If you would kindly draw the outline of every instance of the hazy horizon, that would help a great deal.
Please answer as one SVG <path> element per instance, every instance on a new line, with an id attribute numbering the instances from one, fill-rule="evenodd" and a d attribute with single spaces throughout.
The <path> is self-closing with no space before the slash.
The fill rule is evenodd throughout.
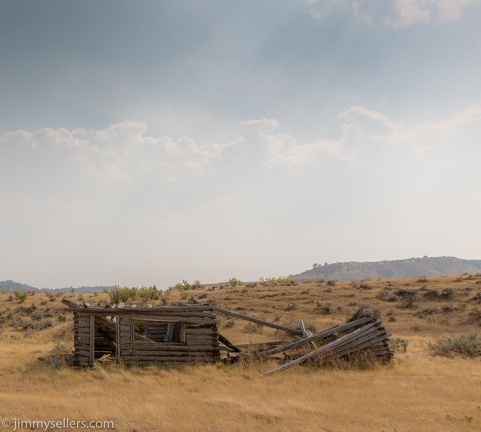
<path id="1" fill-rule="evenodd" d="M 0 3 L 0 101 L 0 221 L 2 228 L 0 280 L 12 280 L 41 288 L 100 285 L 168 287 L 184 279 L 206 283 L 223 281 L 235 276 L 243 281 L 302 272 L 314 263 L 393 260 L 426 256 L 454 256 L 465 259 L 478 259 L 481 172 L 479 168 L 481 125 L 480 36 L 481 0 L 288 0 L 243 3 L 183 0 L 172 2 L 114 0 L 71 2 L 52 0 L 27 3 L 9 0 Z"/>
<path id="2" fill-rule="evenodd" d="M 295 276 L 309 271 L 316 267 L 319 268 L 324 268 L 327 266 L 333 266 L 347 264 L 378 264 L 386 262 L 388 263 L 392 262 L 403 261 L 417 260 L 445 258 L 466 261 L 476 261 L 481 262 L 481 259 L 468 259 L 448 256 L 438 257 L 432 257 L 424 256 L 422 257 L 417 257 L 403 258 L 391 260 L 383 260 L 371 262 L 369 261 L 358 261 L 334 262 L 314 263 L 311 267 L 307 267 L 298 273 L 291 273 L 283 272 L 281 276 L 285 277 L 290 276 Z M 111 286 L 120 285 L 115 283 L 101 285 L 97 284 L 89 285 L 84 284 L 76 286 L 68 285 L 70 286 L 44 287 L 40 287 L 18 281 L 9 280 L 1 280 L 0 283 L 5 282 L 12 282 L 30 286 L 41 290 L 44 289 L 71 289 L 99 287 Z M 228 283 L 228 280 L 217 281 L 211 280 L 206 280 L 201 282 L 204 285 Z M 157 289 L 163 290 L 175 286 L 175 284 L 167 286 L 156 286 Z M 250 283 L 257 282 L 260 278 L 256 279 L 248 280 L 243 280 L 242 283 Z M 416 277 L 414 276 L 410 276 L 406 274 L 406 276 L 398 276 L 401 277 Z M 186 282 L 192 283 L 196 281 L 193 279 Z M 342 278 L 341 281 L 351 280 Z M 442 273 L 447 275 L 455 273 Z M 141 284 L 136 287 L 142 286 Z M 179 282 L 183 282 L 180 279 Z M 135 285 L 129 286 L 134 287 Z"/>

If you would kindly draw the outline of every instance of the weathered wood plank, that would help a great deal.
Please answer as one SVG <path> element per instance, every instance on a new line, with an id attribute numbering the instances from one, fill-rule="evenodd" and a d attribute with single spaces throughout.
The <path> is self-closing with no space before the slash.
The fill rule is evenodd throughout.
<path id="1" fill-rule="evenodd" d="M 349 345 L 337 351 L 333 351 L 330 356 L 331 357 L 341 357 L 356 353 L 363 350 L 371 347 L 372 340 L 368 340 L 353 346 L 349 346 Z M 321 363 L 327 361 L 329 356 L 324 355 L 321 359 Z"/>
<path id="2" fill-rule="evenodd" d="M 188 335 L 199 335 L 203 334 L 210 335 L 214 335 L 218 334 L 217 330 L 213 327 L 209 328 L 188 328 L 188 326 L 185 330 L 186 337 Z"/>
<path id="3" fill-rule="evenodd" d="M 276 354 L 290 349 L 297 348 L 308 343 L 319 340 L 326 339 L 337 334 L 342 334 L 342 333 L 355 328 L 361 327 L 373 319 L 369 317 L 364 317 L 355 321 L 341 325 L 338 325 L 316 334 L 310 337 L 275 348 L 272 349 L 267 352 L 268 355 Z"/>
<path id="4" fill-rule="evenodd" d="M 90 322 L 90 326 L 89 345 L 89 363 L 92 367 L 94 364 L 95 342 L 95 317 L 92 313 L 89 318 Z"/>
<path id="5" fill-rule="evenodd" d="M 100 307 L 89 307 L 87 308 L 78 306 L 77 308 L 74 307 L 70 309 L 79 314 L 92 313 L 96 314 L 105 312 L 114 315 L 132 312 L 134 313 L 139 312 L 153 313 L 155 314 L 160 313 L 179 312 L 212 312 L 213 309 L 211 305 L 184 305 L 174 306 L 138 307 L 131 308 L 131 307 L 116 308 L 114 307 L 110 308 Z"/>
<path id="6" fill-rule="evenodd" d="M 208 341 L 205 341 L 191 342 L 187 345 L 191 346 L 206 345 L 215 346 L 219 346 L 219 344 L 217 340 L 212 340 Z"/>
<path id="7" fill-rule="evenodd" d="M 79 323 L 77 323 L 76 328 L 79 329 L 87 329 L 85 328 L 89 329 L 90 327 L 90 321 L 85 322 L 83 321 Z"/>
<path id="8" fill-rule="evenodd" d="M 325 345 L 302 356 L 294 360 L 280 366 L 276 368 L 261 375 L 261 378 L 287 369 L 300 364 L 315 356 L 319 355 L 319 354 L 331 351 L 335 348 L 346 343 L 346 342 L 354 339 L 360 334 L 368 330 L 376 325 L 376 322 L 373 323 L 369 323 L 362 327 L 336 340 Z"/>
<path id="9" fill-rule="evenodd" d="M 96 310 L 87 313 L 93 313 L 97 316 L 120 316 L 126 318 L 140 319 L 153 320 L 162 318 L 179 320 L 194 319 L 215 320 L 217 316 L 213 313 L 183 310 L 173 311 L 172 312 L 154 309 L 149 309 L 133 308 L 131 309 L 118 309 Z M 79 319 L 82 319 L 83 313 L 79 314 Z M 82 312 L 88 310 L 83 308 Z"/>
<path id="10" fill-rule="evenodd" d="M 185 316 L 174 315 L 170 316 L 165 315 L 152 315 L 140 314 L 132 315 L 134 314 L 126 316 L 127 315 L 122 315 L 122 317 L 132 319 L 135 321 L 146 321 L 150 322 L 171 323 L 182 323 L 194 325 L 203 325 L 208 324 L 213 322 L 212 318 L 204 317 L 197 317 L 185 315 Z"/>
<path id="11" fill-rule="evenodd" d="M 158 357 L 166 356 L 170 356 L 175 357 L 179 356 L 184 357 L 189 357 L 203 355 L 210 355 L 215 352 L 218 352 L 218 349 L 214 348 L 205 348 L 205 349 L 185 351 L 180 352 L 176 351 L 162 350 L 154 351 L 146 350 L 148 351 L 140 350 L 122 350 L 121 354 L 123 359 L 127 356 L 137 356 L 140 358 L 147 356 L 160 356 Z"/>
<path id="12" fill-rule="evenodd" d="M 219 323 L 215 320 L 206 321 L 204 322 L 199 324 L 193 323 L 186 323 L 186 328 L 193 329 L 212 328 L 217 328 L 218 324 Z"/>
<path id="13" fill-rule="evenodd" d="M 121 340 L 120 323 L 120 317 L 116 316 L 115 322 L 115 326 L 116 346 L 115 356 L 117 363 L 121 363 L 121 344 L 122 338 Z"/>
<path id="14" fill-rule="evenodd" d="M 237 348 L 238 346 L 242 351 L 244 348 L 249 349 L 259 349 L 264 350 L 271 349 L 280 345 L 285 345 L 286 341 L 269 341 L 267 342 L 252 343 L 244 344 L 237 344 Z"/>
<path id="15" fill-rule="evenodd" d="M 262 325 L 280 330 L 282 330 L 292 334 L 298 335 L 302 335 L 301 331 L 297 329 L 273 323 L 257 318 L 235 312 L 216 306 L 212 306 L 212 309 L 216 311 L 224 314 L 256 323 Z"/>
<path id="16" fill-rule="evenodd" d="M 183 357 L 147 357 L 141 358 L 131 357 L 126 357 L 123 362 L 126 364 L 140 364 L 138 365 L 147 364 L 152 364 L 170 362 L 206 362 L 210 363 L 215 361 L 219 356 L 200 356 L 195 358 Z"/>
<path id="17" fill-rule="evenodd" d="M 224 344 L 225 346 L 229 348 L 234 352 L 239 352 L 241 351 L 240 348 L 239 348 L 233 344 L 226 338 L 223 336 L 224 335 L 218 334 L 218 338 L 220 342 Z"/>
<path id="18" fill-rule="evenodd" d="M 87 358 L 88 361 L 90 357 L 90 351 L 87 349 L 83 349 L 85 350 L 77 350 L 75 351 L 75 355 L 79 355 Z"/>
<path id="19" fill-rule="evenodd" d="M 183 355 L 183 353 L 196 352 L 206 350 L 213 351 L 211 350 L 216 350 L 220 347 L 212 345 L 204 345 L 200 346 L 189 346 L 191 347 L 183 346 L 176 347 L 170 346 L 160 346 L 156 347 L 146 346 L 121 346 L 121 352 L 132 352 L 134 351 L 141 352 L 147 351 L 152 352 L 167 352 L 178 353 Z"/>
<path id="20" fill-rule="evenodd" d="M 117 346 L 110 333 L 106 330 L 96 321 L 95 320 L 96 332 L 97 332 L 101 335 L 106 344 L 115 351 Z M 97 350 L 99 347 L 100 343 L 97 343 Z"/>
<path id="21" fill-rule="evenodd" d="M 218 339 L 216 338 L 205 338 L 199 339 L 201 338 L 197 339 L 187 339 L 185 344 L 188 345 L 204 344 L 208 344 L 217 343 Z"/>

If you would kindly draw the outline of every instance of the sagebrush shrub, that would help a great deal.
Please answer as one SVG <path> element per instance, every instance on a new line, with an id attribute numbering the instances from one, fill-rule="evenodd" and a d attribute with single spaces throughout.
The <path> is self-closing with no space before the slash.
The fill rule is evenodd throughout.
<path id="1" fill-rule="evenodd" d="M 457 337 L 443 339 L 436 343 L 429 343 L 428 347 L 433 355 L 448 357 L 452 357 L 455 354 L 460 354 L 467 357 L 474 357 L 481 356 L 481 340 L 475 331 L 466 334 L 462 334 Z"/>
<path id="2" fill-rule="evenodd" d="M 409 344 L 409 341 L 403 338 L 391 338 L 389 342 L 391 349 L 402 352 L 407 352 L 407 348 Z"/>
<path id="3" fill-rule="evenodd" d="M 31 319 L 37 321 L 41 320 L 44 316 L 43 312 L 40 310 L 36 310 L 31 313 Z"/>

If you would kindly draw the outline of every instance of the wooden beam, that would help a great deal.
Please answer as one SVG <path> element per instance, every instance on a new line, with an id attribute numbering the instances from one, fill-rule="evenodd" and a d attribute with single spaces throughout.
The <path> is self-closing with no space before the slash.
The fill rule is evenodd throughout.
<path id="1" fill-rule="evenodd" d="M 302 335 L 301 330 L 269 322 L 261 319 L 231 311 L 217 306 L 211 306 L 213 310 L 223 314 L 231 316 L 265 326 L 288 332 L 295 335 Z"/>
<path id="2" fill-rule="evenodd" d="M 70 308 L 76 309 L 79 308 L 79 305 L 76 303 L 69 300 L 65 298 L 63 298 L 61 302 L 66 305 Z"/>
<path id="3" fill-rule="evenodd" d="M 109 332 L 102 327 L 98 322 L 95 322 L 96 328 L 98 332 L 104 339 L 108 344 L 115 352 L 116 349 L 116 344 L 114 340 L 112 338 Z"/>
<path id="4" fill-rule="evenodd" d="M 299 320 L 299 326 L 301 330 L 303 337 L 306 338 L 310 336 L 312 336 L 312 334 L 308 335 L 303 320 L 301 320 L 303 319 Z"/>
<path id="5" fill-rule="evenodd" d="M 219 334 L 218 333 L 218 338 L 220 342 L 224 344 L 225 346 L 229 348 L 235 352 L 239 352 L 241 351 L 240 348 L 239 348 L 233 344 L 226 338 L 223 335 Z"/>
<path id="6" fill-rule="evenodd" d="M 89 365 L 92 366 L 94 365 L 95 351 L 95 316 L 91 313 L 89 320 L 90 325 L 89 332 Z"/>
<path id="7" fill-rule="evenodd" d="M 194 313 L 205 312 L 205 316 L 210 316 L 213 306 L 207 305 L 169 306 L 139 307 L 110 308 L 102 307 L 87 307 L 69 301 L 68 303 L 73 311 L 106 315 L 127 315 L 131 314 L 144 313 L 156 315 L 166 313 L 173 313 L 177 312 L 182 313 Z"/>
<path id="8" fill-rule="evenodd" d="M 292 361 L 280 366 L 261 375 L 263 377 L 285 370 L 302 363 L 313 357 L 327 352 L 332 351 L 337 347 L 344 345 L 348 342 L 352 340 L 357 338 L 360 334 L 364 333 L 379 323 L 374 321 L 374 323 L 370 323 L 334 341 L 323 346 L 300 357 Z"/>
<path id="9" fill-rule="evenodd" d="M 307 338 L 313 336 L 313 333 L 309 330 L 306 329 L 304 323 L 302 319 L 300 320 L 299 321 L 299 326 L 302 332 L 304 338 Z M 315 341 L 312 341 L 310 342 L 311 346 L 315 349 L 319 347 L 317 346 Z"/>
<path id="10" fill-rule="evenodd" d="M 280 345 L 284 345 L 286 341 L 271 341 L 267 342 L 252 343 L 242 344 L 238 344 L 237 347 L 241 349 L 241 350 L 245 348 L 249 349 L 266 350 L 271 349 Z"/>
<path id="11" fill-rule="evenodd" d="M 117 363 L 121 363 L 121 340 L 120 321 L 120 317 L 116 315 L 115 320 L 115 324 L 116 330 L 115 328 L 116 336 L 116 353 L 115 355 Z"/>
<path id="12" fill-rule="evenodd" d="M 322 332 L 316 334 L 310 337 L 275 348 L 268 351 L 268 354 L 271 355 L 285 351 L 291 349 L 296 348 L 314 341 L 325 339 L 332 336 L 336 334 L 341 334 L 344 332 L 357 327 L 360 327 L 372 320 L 372 318 L 368 317 L 364 317 L 352 322 L 341 325 L 335 326 Z"/>
<path id="13" fill-rule="evenodd" d="M 116 326 L 114 322 L 104 317 L 94 315 L 97 323 L 102 325 L 113 331 L 115 331 Z"/>

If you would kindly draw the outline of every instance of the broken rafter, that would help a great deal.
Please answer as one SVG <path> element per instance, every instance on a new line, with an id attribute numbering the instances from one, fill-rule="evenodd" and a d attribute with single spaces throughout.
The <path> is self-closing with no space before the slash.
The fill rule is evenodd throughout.
<path id="1" fill-rule="evenodd" d="M 257 318 L 239 313 L 235 312 L 216 306 L 211 305 L 211 308 L 215 311 L 231 316 L 248 321 L 254 322 L 254 323 L 284 331 L 296 335 L 303 335 L 301 330 L 285 326 L 273 323 Z"/>
<path id="2" fill-rule="evenodd" d="M 376 321 L 368 323 L 348 334 L 302 356 L 278 367 L 261 375 L 263 377 L 285 370 L 302 363 L 314 357 L 318 357 L 320 364 L 336 356 L 338 357 L 356 352 L 369 347 L 382 341 L 389 337 L 384 328 L 380 327 L 380 321 Z"/>
<path id="3" fill-rule="evenodd" d="M 228 348 L 234 352 L 240 352 L 241 350 L 241 349 L 230 342 L 229 340 L 219 333 L 218 336 L 219 342 L 220 342 L 226 346 Z"/>
<path id="4" fill-rule="evenodd" d="M 95 320 L 95 325 L 96 329 L 98 332 L 104 339 L 110 347 L 114 350 L 116 350 L 117 345 L 110 334 L 110 332 L 105 329 Z"/>
<path id="5" fill-rule="evenodd" d="M 307 338 L 303 339 L 269 350 L 267 354 L 271 355 L 275 354 L 291 349 L 296 348 L 314 341 L 326 339 L 337 334 L 341 334 L 346 331 L 360 327 L 373 320 L 373 318 L 369 317 L 364 317 L 355 321 L 349 322 L 343 325 L 338 325 L 319 333 Z"/>

